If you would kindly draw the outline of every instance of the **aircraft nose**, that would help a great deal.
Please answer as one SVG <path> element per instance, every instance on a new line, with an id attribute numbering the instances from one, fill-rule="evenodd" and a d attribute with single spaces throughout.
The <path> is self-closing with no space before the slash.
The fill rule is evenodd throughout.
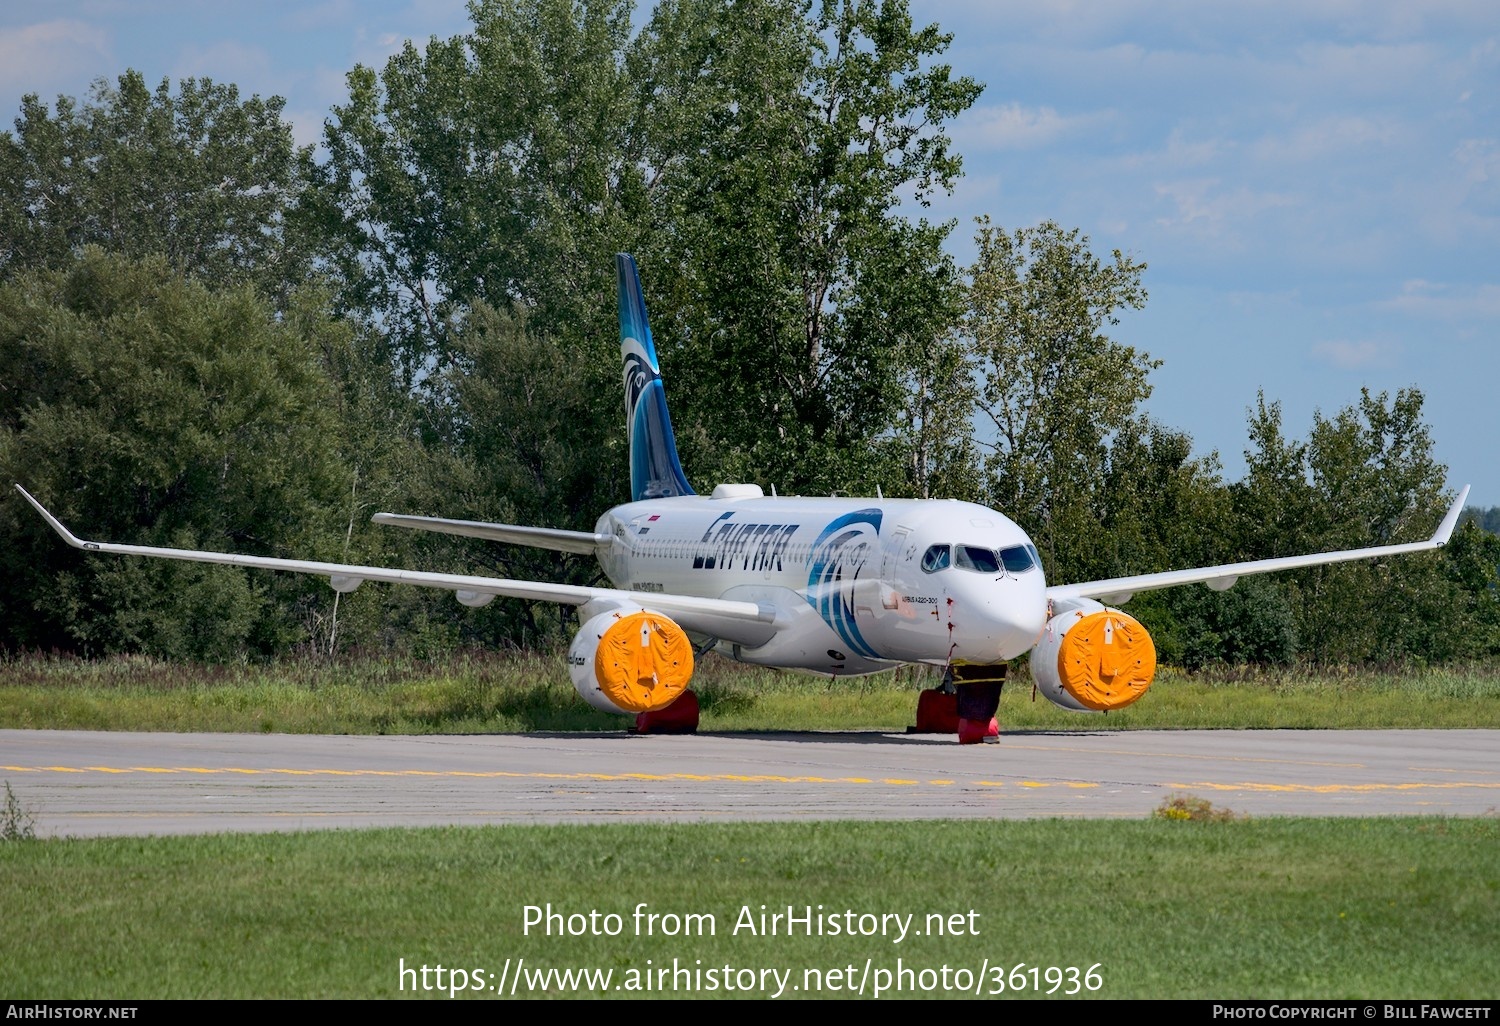
<path id="1" fill-rule="evenodd" d="M 1001 582 L 1003 587 L 1008 584 L 1007 593 L 1001 603 L 1005 627 L 1001 640 L 1002 658 L 1010 659 L 1026 652 L 1038 642 L 1045 627 L 1047 607 L 1045 585 L 1039 572 Z"/>
<path id="2" fill-rule="evenodd" d="M 954 594 L 951 609 L 954 658 L 981 663 L 990 663 L 1015 658 L 1031 649 L 1041 636 L 1046 620 L 1045 583 L 1038 572 L 1018 576 L 1006 575 L 991 579 L 974 579 L 970 588 Z"/>

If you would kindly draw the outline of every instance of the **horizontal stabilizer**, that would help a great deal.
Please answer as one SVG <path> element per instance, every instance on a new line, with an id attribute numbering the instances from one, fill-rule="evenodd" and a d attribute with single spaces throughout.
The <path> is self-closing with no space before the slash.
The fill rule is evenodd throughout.
<path id="1" fill-rule="evenodd" d="M 373 523 L 453 535 L 479 538 L 517 545 L 583 554 L 595 554 L 611 543 L 611 536 L 604 534 L 408 515 L 380 512 L 371 517 Z"/>

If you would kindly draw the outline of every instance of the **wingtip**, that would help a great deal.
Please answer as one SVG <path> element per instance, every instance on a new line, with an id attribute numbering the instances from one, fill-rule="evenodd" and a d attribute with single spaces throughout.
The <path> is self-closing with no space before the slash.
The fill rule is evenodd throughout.
<path id="1" fill-rule="evenodd" d="M 1471 485 L 1466 484 L 1461 490 L 1440 524 L 1432 539 L 1435 544 L 1439 546 L 1445 545 L 1450 539 L 1462 514 Z"/>
<path id="2" fill-rule="evenodd" d="M 64 539 L 70 546 L 81 549 L 88 547 L 86 543 L 74 535 L 18 482 L 13 485 L 28 502 L 46 521 L 58 535 Z"/>

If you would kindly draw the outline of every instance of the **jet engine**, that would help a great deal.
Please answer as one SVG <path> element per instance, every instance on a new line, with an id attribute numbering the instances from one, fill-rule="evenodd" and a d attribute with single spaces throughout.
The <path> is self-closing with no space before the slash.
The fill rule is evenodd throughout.
<path id="1" fill-rule="evenodd" d="M 1053 703 L 1073 711 L 1105 711 L 1122 708 L 1143 697 L 1153 678 L 1156 661 L 1154 645 L 1145 627 L 1128 614 L 1085 599 L 1049 618 L 1040 641 L 1031 652 L 1030 667 L 1038 688 Z"/>
<path id="2" fill-rule="evenodd" d="M 570 675 L 579 694 L 592 706 L 606 712 L 631 715 L 663 709 L 677 699 L 687 687 L 693 671 L 693 648 L 684 631 L 669 616 L 635 607 L 623 607 L 600 612 L 585 623 L 571 643 L 568 658 Z"/>

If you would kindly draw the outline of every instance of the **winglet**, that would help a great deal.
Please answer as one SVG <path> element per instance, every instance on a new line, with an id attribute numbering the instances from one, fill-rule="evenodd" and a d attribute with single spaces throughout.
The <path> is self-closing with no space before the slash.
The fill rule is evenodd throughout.
<path id="1" fill-rule="evenodd" d="M 1466 484 L 1461 490 L 1432 537 L 1431 541 L 1437 546 L 1441 547 L 1449 541 L 1464 508 L 1466 500 L 1470 490 L 1470 486 Z"/>
<path id="2" fill-rule="evenodd" d="M 98 548 L 94 543 L 86 542 L 76 537 L 37 500 L 24 489 L 20 484 L 16 482 L 15 487 L 22 495 L 41 515 L 59 536 L 63 538 L 70 546 L 81 549 Z"/>

